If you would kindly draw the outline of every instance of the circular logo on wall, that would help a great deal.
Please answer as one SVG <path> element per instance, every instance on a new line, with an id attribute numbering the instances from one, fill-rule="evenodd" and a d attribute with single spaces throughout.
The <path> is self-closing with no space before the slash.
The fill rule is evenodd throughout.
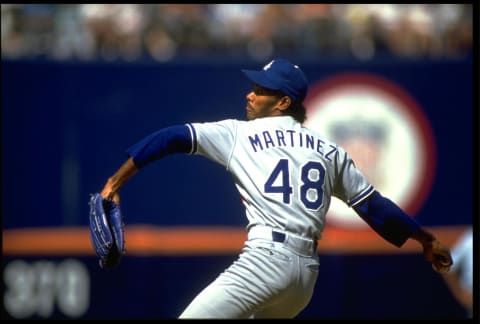
<path id="1" fill-rule="evenodd" d="M 307 120 L 304 125 L 315 130 L 344 148 L 352 156 L 356 166 L 379 192 L 396 203 L 413 218 L 425 201 L 430 191 L 436 166 L 435 160 L 436 154 L 435 142 L 430 124 L 418 103 L 404 89 L 387 79 L 371 74 L 361 74 L 348 73 L 336 75 L 313 84 L 305 101 L 307 109 Z M 327 218 L 328 224 L 355 229 L 362 229 L 368 226 L 356 213 L 343 202 L 333 196 Z"/>

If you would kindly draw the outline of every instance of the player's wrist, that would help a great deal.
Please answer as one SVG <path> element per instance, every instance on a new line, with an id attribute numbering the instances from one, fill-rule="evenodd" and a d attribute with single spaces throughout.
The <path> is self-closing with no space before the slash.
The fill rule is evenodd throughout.
<path id="1" fill-rule="evenodd" d="M 418 230 L 414 232 L 411 236 L 412 239 L 416 240 L 422 244 L 423 245 L 429 245 L 436 240 L 436 237 L 431 233 L 427 231 L 422 228 L 419 228 Z"/>

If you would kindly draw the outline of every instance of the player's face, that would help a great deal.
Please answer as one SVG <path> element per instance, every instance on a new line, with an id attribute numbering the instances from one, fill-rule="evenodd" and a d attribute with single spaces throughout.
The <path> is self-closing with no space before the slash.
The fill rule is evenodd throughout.
<path id="1" fill-rule="evenodd" d="M 246 112 L 248 120 L 252 120 L 257 118 L 282 115 L 281 109 L 278 109 L 280 100 L 283 95 L 277 91 L 261 87 L 255 84 L 252 91 L 248 93 L 246 97 L 247 101 Z"/>

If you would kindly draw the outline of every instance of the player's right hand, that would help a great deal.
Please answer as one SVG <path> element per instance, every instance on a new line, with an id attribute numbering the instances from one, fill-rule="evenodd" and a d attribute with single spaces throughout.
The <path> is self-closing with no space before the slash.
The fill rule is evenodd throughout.
<path id="1" fill-rule="evenodd" d="M 432 263 L 432 267 L 436 272 L 443 273 L 448 272 L 453 264 L 453 260 L 450 253 L 450 250 L 436 239 L 429 243 L 424 245 L 424 254 L 427 260 Z"/>

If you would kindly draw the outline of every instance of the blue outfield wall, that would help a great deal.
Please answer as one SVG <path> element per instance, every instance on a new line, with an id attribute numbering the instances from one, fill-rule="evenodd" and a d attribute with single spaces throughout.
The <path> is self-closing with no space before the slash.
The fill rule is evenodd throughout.
<path id="1" fill-rule="evenodd" d="M 215 63 L 211 62 L 176 62 L 167 64 L 65 63 L 2 60 L 2 229 L 86 226 L 88 222 L 88 194 L 101 189 L 106 180 L 126 159 L 125 149 L 151 132 L 168 125 L 245 117 L 246 94 L 252 88 L 239 69 L 260 67 L 258 63 L 248 62 Z M 299 63 L 312 83 L 343 73 L 366 73 L 390 80 L 416 100 L 430 124 L 436 149 L 434 177 L 426 199 L 416 214 L 416 219 L 426 226 L 447 226 L 473 224 L 474 158 L 473 81 L 472 59 L 443 61 L 410 61 L 385 59 L 371 62 L 336 61 Z M 196 293 L 235 259 L 233 255 L 126 256 L 119 269 L 109 272 L 100 270 L 93 256 L 8 256 L 4 258 L 4 270 L 15 261 L 13 273 L 40 273 L 43 265 L 50 276 L 68 279 L 74 292 L 77 275 L 69 278 L 65 273 L 84 273 L 88 287 L 85 308 L 73 310 L 60 302 L 62 293 L 50 286 L 48 295 L 54 306 L 42 306 L 33 300 L 28 311 L 15 313 L 14 306 L 5 304 L 12 300 L 13 288 L 5 270 L 3 316 L 17 318 L 175 318 Z M 427 267 L 420 254 L 372 255 L 334 254 L 322 255 L 319 279 L 312 301 L 300 318 L 462 318 L 463 311 L 450 294 L 440 276 Z M 222 167 L 198 156 L 175 155 L 154 163 L 137 174 L 121 191 L 122 208 L 127 224 L 149 224 L 159 226 L 246 226 L 244 211 L 230 176 Z M 405 172 L 394 168 L 395 173 Z"/>
<path id="2" fill-rule="evenodd" d="M 258 64 L 251 63 L 222 65 L 208 64 L 124 64 L 71 64 L 16 62 L 2 61 L 2 169 L 3 199 L 2 210 L 4 227 L 79 225 L 87 224 L 88 193 L 100 190 L 108 177 L 124 162 L 126 148 L 150 133 L 162 127 L 187 122 L 217 120 L 227 118 L 245 119 L 246 94 L 252 87 L 241 72 L 241 68 L 258 68 Z M 382 76 L 396 83 L 414 97 L 427 115 L 434 133 L 437 151 L 436 172 L 432 189 L 418 219 L 427 225 L 471 223 L 472 210 L 473 108 L 472 96 L 473 68 L 471 62 L 427 62 L 382 61 L 371 63 L 310 63 L 302 66 L 312 83 L 339 73 L 350 72 L 364 72 Z M 133 179 L 122 191 L 123 208 L 131 223 L 151 223 L 159 225 L 189 224 L 194 225 L 245 225 L 243 209 L 230 177 L 221 167 L 203 158 L 175 155 L 151 165 Z M 460 166 L 463 172 L 460 176 L 455 172 Z M 29 204 L 21 203 L 27 196 Z"/>

